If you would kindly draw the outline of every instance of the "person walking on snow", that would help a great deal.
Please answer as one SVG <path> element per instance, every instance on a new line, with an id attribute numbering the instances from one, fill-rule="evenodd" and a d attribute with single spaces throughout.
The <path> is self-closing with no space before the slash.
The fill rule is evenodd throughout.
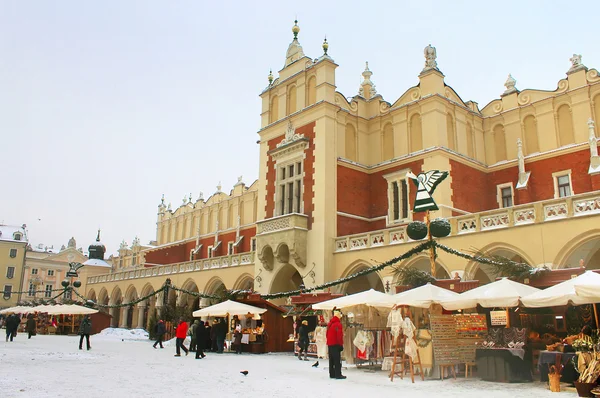
<path id="1" fill-rule="evenodd" d="M 304 353 L 304 361 L 308 361 L 307 355 L 309 343 L 309 337 L 308 322 L 307 320 L 303 320 L 299 329 L 298 334 L 298 347 L 299 345 L 298 359 L 302 361 L 302 353 Z"/>
<path id="2" fill-rule="evenodd" d="M 34 318 L 33 314 L 29 314 L 27 318 L 28 318 L 26 324 L 26 330 L 28 334 L 28 339 L 32 338 L 30 337 L 36 335 L 36 322 Z"/>
<path id="3" fill-rule="evenodd" d="M 155 334 L 157 339 L 153 346 L 156 350 L 156 346 L 159 345 L 161 349 L 164 348 L 162 343 L 164 338 L 164 336 L 166 333 L 166 328 L 163 320 L 159 320 L 155 328 Z"/>
<path id="4" fill-rule="evenodd" d="M 89 315 L 85 315 L 82 321 L 81 322 L 79 330 L 80 337 L 79 346 L 79 350 L 82 350 L 82 346 L 84 338 L 85 336 L 86 342 L 87 350 L 91 350 L 90 341 L 90 336 L 92 324 Z"/>
<path id="5" fill-rule="evenodd" d="M 10 342 L 12 342 L 14 337 L 18 334 L 17 333 L 18 327 L 20 323 L 20 318 L 17 314 L 13 314 L 8 316 L 5 323 L 6 333 L 6 341 L 8 342 L 10 337 Z"/>
<path id="6" fill-rule="evenodd" d="M 176 329 L 176 358 L 181 356 L 180 350 L 183 349 L 187 356 L 189 354 L 189 350 L 185 347 L 184 342 L 187 335 L 188 326 L 186 322 L 181 318 L 178 325 Z"/>
<path id="7" fill-rule="evenodd" d="M 329 360 L 329 370 L 330 378 L 337 379 L 346 379 L 346 376 L 341 374 L 341 354 L 343 350 L 343 329 L 340 320 L 342 315 L 340 311 L 334 309 L 334 315 L 331 319 L 328 324 L 326 333 L 328 350 Z"/>
<path id="8" fill-rule="evenodd" d="M 206 330 L 204 322 L 200 320 L 196 326 L 194 332 L 194 336 L 196 343 L 196 353 L 195 358 L 198 359 L 204 358 L 206 356 L 203 351 L 204 351 L 206 339 Z"/>
<path id="9" fill-rule="evenodd" d="M 188 331 L 188 336 L 190 336 L 190 344 L 189 351 L 193 351 L 192 352 L 196 351 L 197 340 L 196 339 L 195 331 L 198 326 L 199 322 L 199 320 L 195 320 L 193 324 L 190 327 Z"/>

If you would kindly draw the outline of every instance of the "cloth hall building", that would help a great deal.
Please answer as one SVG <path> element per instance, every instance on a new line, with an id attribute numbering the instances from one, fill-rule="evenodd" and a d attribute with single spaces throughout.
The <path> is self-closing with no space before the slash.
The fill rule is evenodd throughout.
<path id="1" fill-rule="evenodd" d="M 461 252 L 474 248 L 538 266 L 600 268 L 600 168 L 595 121 L 600 120 L 600 77 L 597 70 L 585 67 L 579 54 L 565 61 L 565 76 L 557 76 L 556 90 L 517 89 L 516 80 L 509 76 L 501 96 L 481 108 L 476 101 L 464 101 L 456 90 L 445 83 L 434 46 L 426 46 L 424 68 L 415 72 L 415 84 L 397 97 L 385 100 L 377 91 L 367 64 L 358 94 L 349 98 L 336 90 L 336 63 L 328 53 L 328 42 L 323 43 L 323 54 L 314 59 L 305 55 L 298 39 L 299 28 L 296 24 L 279 76 L 269 75 L 268 86 L 261 92 L 259 179 L 248 186 L 240 178 L 228 193 L 220 188 L 206 199 L 187 197 L 177 209 L 162 201 L 158 208 L 156 239 L 151 246 L 121 244 L 111 273 L 89 277 L 84 285 L 86 297 L 107 304 L 127 303 L 161 288 L 167 277 L 180 288 L 212 294 L 224 289 L 253 289 L 260 293 L 290 291 L 303 284 L 309 287 L 346 276 L 398 256 L 417 245 L 405 234 L 408 222 L 424 218 L 411 210 L 416 190 L 405 174 L 434 170 L 449 171 L 449 177 L 438 186 L 434 197 L 440 209 L 431 216 L 449 218 L 452 233 L 440 242 Z M 483 285 L 496 277 L 484 266 L 440 251 L 436 264 L 438 279 L 459 276 L 464 280 L 479 280 Z M 347 294 L 372 288 L 384 291 L 395 283 L 393 270 L 387 268 L 332 288 Z M 152 298 L 131 308 L 111 309 L 115 326 L 144 327 L 149 309 L 163 302 Z M 208 301 L 170 291 L 179 305 L 206 306 Z M 430 270 L 429 258 L 425 252 L 399 264 Z"/>

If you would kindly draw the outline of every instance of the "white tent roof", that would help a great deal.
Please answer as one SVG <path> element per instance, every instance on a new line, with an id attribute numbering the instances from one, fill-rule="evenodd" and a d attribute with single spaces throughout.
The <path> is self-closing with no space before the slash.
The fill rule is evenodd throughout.
<path id="1" fill-rule="evenodd" d="M 56 305 L 42 305 L 35 307 L 31 308 L 31 312 L 38 312 L 47 313 L 50 315 L 82 315 L 93 314 L 98 312 L 98 310 L 93 309 L 86 307 L 73 304 L 71 305 L 62 305 L 58 304 Z"/>
<path id="2" fill-rule="evenodd" d="M 526 297 L 521 302 L 527 307 L 548 307 L 566 305 L 570 302 L 575 305 L 588 304 L 600 301 L 600 293 L 598 290 L 600 287 L 600 274 L 591 271 L 588 271 L 576 277 L 553 286 Z"/>
<path id="3" fill-rule="evenodd" d="M 519 301 L 524 297 L 540 291 L 539 289 L 513 281 L 507 278 L 503 278 L 499 280 L 465 292 L 450 300 L 445 300 L 440 303 L 446 310 L 455 310 L 469 308 L 474 308 L 478 304 L 485 308 L 498 307 L 515 307 L 519 305 Z"/>
<path id="4" fill-rule="evenodd" d="M 448 300 L 453 299 L 459 296 L 459 294 L 443 288 L 427 283 L 428 284 L 391 296 L 387 296 L 380 301 L 381 306 L 390 308 L 396 305 L 405 305 L 422 308 L 428 308 L 433 304 L 439 303 L 444 300 Z"/>
<path id="5" fill-rule="evenodd" d="M 0 314 L 8 314 L 13 313 L 22 314 L 26 314 L 34 311 L 31 311 L 33 307 L 23 306 L 14 306 L 16 307 L 5 308 L 7 309 L 0 310 Z"/>
<path id="6" fill-rule="evenodd" d="M 390 295 L 371 289 L 370 290 L 325 301 L 312 305 L 312 309 L 323 310 L 331 310 L 335 308 L 339 309 L 358 305 L 377 306 L 382 306 L 379 304 L 375 305 L 389 296 Z"/>
<path id="7" fill-rule="evenodd" d="M 249 313 L 254 315 L 255 314 L 261 314 L 267 311 L 266 309 L 260 308 L 230 300 L 201 309 L 194 311 L 193 314 L 194 317 L 208 317 L 213 316 L 223 317 L 228 315 L 244 315 Z"/>

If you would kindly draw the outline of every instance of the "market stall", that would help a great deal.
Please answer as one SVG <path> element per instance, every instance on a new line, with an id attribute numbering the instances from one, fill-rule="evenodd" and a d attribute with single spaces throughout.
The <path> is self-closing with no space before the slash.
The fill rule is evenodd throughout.
<path id="1" fill-rule="evenodd" d="M 328 358 L 326 339 L 326 325 L 324 314 L 325 310 L 318 310 L 311 307 L 315 304 L 341 297 L 344 295 L 327 292 L 318 292 L 320 293 L 300 294 L 296 296 L 291 296 L 291 303 L 292 305 L 284 316 L 293 318 L 293 334 L 289 334 L 288 341 L 293 341 L 295 354 L 299 353 L 298 332 L 302 321 L 307 321 L 308 325 L 309 335 L 308 356 L 320 358 Z"/>
<path id="2" fill-rule="evenodd" d="M 249 334 L 248 338 L 250 343 L 243 348 L 253 353 L 278 352 L 289 352 L 293 350 L 293 343 L 288 342 L 288 331 L 292 328 L 293 322 L 292 318 L 284 317 L 285 313 L 284 309 L 266 300 L 261 298 L 259 294 L 249 294 L 244 298 L 239 300 L 243 303 L 267 310 L 260 315 L 260 319 L 255 319 L 254 329 L 248 327 L 241 331 Z"/>
<path id="3" fill-rule="evenodd" d="M 261 347 L 257 352 L 265 352 L 264 346 L 265 340 L 265 328 L 260 315 L 268 311 L 266 308 L 261 308 L 230 300 L 225 301 L 193 312 L 193 317 L 199 318 L 204 317 L 216 317 L 227 318 L 228 330 L 226 341 L 228 342 L 227 347 L 231 350 L 231 343 L 233 335 L 233 331 L 239 323 L 242 330 L 242 346 L 251 344 Z"/>
<path id="4" fill-rule="evenodd" d="M 344 350 L 342 355 L 347 363 L 360 365 L 365 364 L 380 365 L 389 354 L 392 346 L 392 338 L 387 323 L 388 308 L 381 307 L 378 303 L 386 297 L 385 293 L 370 289 L 370 290 L 325 301 L 311 306 L 315 310 L 323 310 L 324 323 L 329 321 L 332 309 L 341 309 L 344 313 L 342 323 L 344 327 Z"/>

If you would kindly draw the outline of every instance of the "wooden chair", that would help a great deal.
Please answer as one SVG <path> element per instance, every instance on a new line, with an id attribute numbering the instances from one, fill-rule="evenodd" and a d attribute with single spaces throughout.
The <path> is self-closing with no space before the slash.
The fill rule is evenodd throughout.
<path id="1" fill-rule="evenodd" d="M 471 369 L 471 376 L 473 376 L 473 367 L 475 367 L 476 369 L 477 365 L 476 362 L 469 362 L 465 363 L 465 378 L 468 378 L 469 374 L 469 369 Z"/>

